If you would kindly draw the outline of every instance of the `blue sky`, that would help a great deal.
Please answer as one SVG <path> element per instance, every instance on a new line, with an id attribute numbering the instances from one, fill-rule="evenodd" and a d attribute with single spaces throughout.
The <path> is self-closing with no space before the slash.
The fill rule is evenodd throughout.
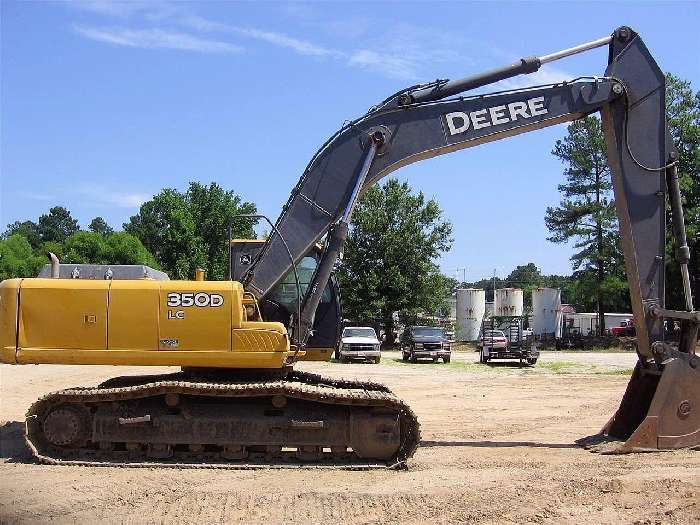
<path id="1" fill-rule="evenodd" d="M 2 25 L 1 166 L 0 224 L 37 217 L 53 204 L 67 206 L 84 227 L 98 214 L 118 229 L 137 210 L 140 203 L 164 187 L 185 188 L 189 180 L 214 181 L 241 194 L 274 220 L 312 154 L 344 121 L 362 115 L 368 107 L 404 86 L 436 78 L 456 78 L 505 64 L 525 55 L 542 55 L 607 35 L 618 25 L 630 25 L 640 33 L 662 68 L 700 85 L 699 41 L 700 11 L 699 2 L 621 2 L 315 3 L 19 2 L 5 0 L 0 4 Z M 533 261 L 547 273 L 570 273 L 571 246 L 548 243 L 543 217 L 545 207 L 560 202 L 556 186 L 562 181 L 562 166 L 550 153 L 556 139 L 565 135 L 564 126 L 559 126 L 411 165 L 395 174 L 438 201 L 454 227 L 455 246 L 440 262 L 444 272 L 455 277 L 457 268 L 465 268 L 468 281 L 494 272 L 505 275 L 516 265 Z M 603 73 L 608 50 L 601 49 L 543 67 L 538 73 L 506 82 L 506 88 Z"/>

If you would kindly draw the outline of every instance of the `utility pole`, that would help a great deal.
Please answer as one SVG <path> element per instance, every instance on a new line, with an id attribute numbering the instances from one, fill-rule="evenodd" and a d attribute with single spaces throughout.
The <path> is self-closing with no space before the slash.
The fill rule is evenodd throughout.
<path id="1" fill-rule="evenodd" d="M 455 274 L 458 278 L 459 274 L 459 272 L 462 271 L 462 283 L 466 283 L 466 272 L 467 268 L 466 267 L 462 267 L 460 268 L 456 268 L 455 273 Z"/>
<path id="2" fill-rule="evenodd" d="M 497 272 L 496 268 L 494 268 L 493 273 L 492 288 L 493 292 L 493 296 L 492 300 L 494 303 L 494 309 L 495 307 L 495 300 L 496 272 Z"/>

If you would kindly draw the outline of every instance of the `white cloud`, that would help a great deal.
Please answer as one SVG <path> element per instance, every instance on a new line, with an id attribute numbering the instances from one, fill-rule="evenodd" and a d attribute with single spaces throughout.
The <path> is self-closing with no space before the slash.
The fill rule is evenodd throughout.
<path id="1" fill-rule="evenodd" d="M 344 53 L 332 49 L 317 45 L 305 40 L 301 40 L 278 32 L 266 31 L 254 28 L 230 27 L 230 30 L 240 35 L 269 43 L 277 46 L 291 49 L 301 55 L 316 56 L 342 56 Z"/>
<path id="2" fill-rule="evenodd" d="M 489 58 L 502 58 L 507 52 L 470 41 L 468 37 L 439 29 L 406 23 L 383 24 L 371 19 L 329 19 L 309 4 L 302 3 L 282 5 L 282 12 L 312 30 L 313 34 L 331 34 L 336 47 L 326 46 L 308 39 L 295 37 L 283 32 L 239 24 L 234 25 L 203 17 L 194 12 L 191 4 L 162 1 L 143 2 L 139 1 L 81 0 L 71 5 L 82 10 L 109 17 L 130 17 L 156 26 L 149 29 L 79 27 L 75 30 L 87 38 L 116 45 L 145 48 L 173 49 L 215 53 L 239 53 L 243 47 L 227 41 L 203 38 L 205 34 L 219 33 L 226 36 L 254 40 L 291 51 L 302 56 L 331 59 L 348 67 L 361 69 L 392 78 L 414 82 L 451 74 L 457 78 L 479 69 L 491 69 L 493 65 L 481 68 L 477 66 Z M 559 82 L 573 76 L 566 72 L 546 65 L 539 72 L 502 81 L 488 88 L 492 90 L 517 89 L 531 85 Z M 373 42 L 381 42 L 381 46 L 369 48 L 363 42 L 367 33 L 373 33 Z M 338 39 L 348 43 L 339 49 Z M 186 32 L 172 30 L 167 27 L 178 27 Z M 469 52 L 475 49 L 479 49 L 477 56 Z"/>
<path id="3" fill-rule="evenodd" d="M 145 202 L 151 198 L 151 196 L 144 194 L 114 194 L 105 196 L 106 201 L 119 207 L 128 208 L 138 208 Z"/>
<path id="4" fill-rule="evenodd" d="M 90 200 L 90 202 L 98 206 L 101 204 L 114 206 L 122 208 L 137 208 L 150 199 L 152 195 L 141 193 L 120 193 L 103 186 L 94 186 L 90 188 L 76 189 L 75 194 Z"/>
<path id="5" fill-rule="evenodd" d="M 292 37 L 286 34 L 278 32 L 262 30 L 258 28 L 237 26 L 225 24 L 196 15 L 183 15 L 175 18 L 177 23 L 193 30 L 205 32 L 226 32 L 268 43 L 280 47 L 291 49 L 301 55 L 314 56 L 338 56 L 343 55 L 339 51 L 321 46 L 308 41 Z"/>
<path id="6" fill-rule="evenodd" d="M 127 17 L 137 13 L 149 10 L 156 6 L 165 7 L 168 5 L 161 2 L 148 2 L 132 0 L 128 1 L 96 0 L 71 0 L 66 2 L 66 5 L 74 9 L 85 11 L 101 15 L 117 17 Z"/>
<path id="7" fill-rule="evenodd" d="M 168 49 L 192 51 L 208 53 L 237 53 L 244 51 L 242 47 L 227 42 L 205 39 L 186 33 L 170 31 L 155 28 L 149 29 L 132 29 L 115 27 L 103 28 L 76 26 L 75 31 L 82 36 L 93 40 L 112 44 L 137 48 L 156 49 Z"/>
<path id="8" fill-rule="evenodd" d="M 402 79 L 412 79 L 416 77 L 417 73 L 417 64 L 410 60 L 402 57 L 384 53 L 379 53 L 372 50 L 362 49 L 352 53 L 347 61 L 349 65 L 366 69 L 381 73 L 387 76 Z"/>

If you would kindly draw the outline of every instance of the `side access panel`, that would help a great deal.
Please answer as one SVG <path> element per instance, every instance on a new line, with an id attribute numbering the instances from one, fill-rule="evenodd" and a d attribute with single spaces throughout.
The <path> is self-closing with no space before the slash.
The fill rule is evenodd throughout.
<path id="1" fill-rule="evenodd" d="M 18 347 L 18 361 L 22 363 L 22 355 L 26 349 L 101 350 L 107 350 L 107 316 L 108 292 L 111 281 L 82 281 L 78 288 L 73 280 L 53 279 L 23 279 L 19 296 L 20 311 Z"/>
<path id="2" fill-rule="evenodd" d="M 113 280 L 110 290 L 108 348 L 112 350 L 141 350 L 154 351 L 159 348 L 159 307 L 160 285 L 158 281 L 144 280 Z"/>

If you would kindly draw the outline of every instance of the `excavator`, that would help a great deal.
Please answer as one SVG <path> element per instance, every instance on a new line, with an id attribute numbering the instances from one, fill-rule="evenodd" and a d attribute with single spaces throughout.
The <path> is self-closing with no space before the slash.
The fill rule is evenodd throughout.
<path id="1" fill-rule="evenodd" d="M 333 345 L 340 317 L 333 272 L 340 259 L 355 205 L 366 190 L 389 173 L 411 163 L 577 119 L 596 112 L 601 113 L 636 329 L 638 361 L 617 411 L 598 434 L 580 442 L 595 451 L 612 454 L 700 447 L 700 359 L 695 353 L 700 313 L 694 309 L 688 270 L 689 255 L 677 171 L 678 156 L 666 127 L 665 78 L 638 33 L 624 26 L 605 37 L 548 55 L 525 57 L 513 64 L 459 80 L 439 80 L 409 87 L 390 96 L 338 130 L 313 156 L 275 223 L 266 241 L 231 241 L 231 280 L 174 280 L 147 268 L 109 266 L 103 275 L 74 267 L 67 277 L 64 265 L 54 259 L 49 277 L 8 279 L 0 284 L 0 356 L 3 364 L 148 365 L 181 367 L 176 373 L 114 377 L 95 387 L 75 387 L 44 395 L 27 410 L 25 440 L 37 460 L 50 464 L 219 466 L 294 465 L 338 466 L 342 468 L 405 467 L 420 443 L 420 427 L 413 410 L 385 386 L 374 382 L 333 379 L 293 369 L 307 354 L 319 360 L 330 357 L 318 349 Z M 536 72 L 543 64 L 608 45 L 608 64 L 603 76 L 581 77 L 565 82 L 485 93 L 468 92 L 516 76 Z M 666 209 L 669 205 L 686 302 L 683 311 L 665 308 Z M 664 340 L 664 321 L 679 322 L 682 336 L 676 345 Z"/>

